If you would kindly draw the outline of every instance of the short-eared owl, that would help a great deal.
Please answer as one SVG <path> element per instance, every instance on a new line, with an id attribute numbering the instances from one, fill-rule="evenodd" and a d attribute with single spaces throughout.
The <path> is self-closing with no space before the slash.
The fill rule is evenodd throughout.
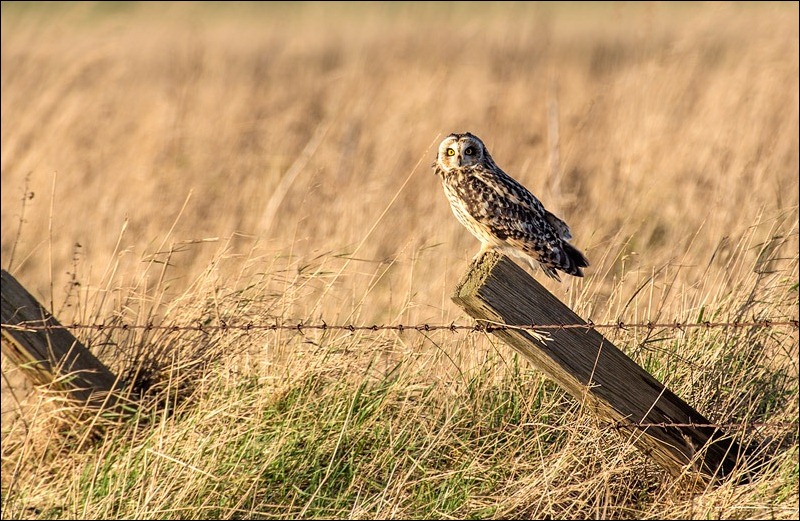
<path id="1" fill-rule="evenodd" d="M 441 178 L 446 196 L 456 217 L 483 244 L 476 258 L 492 248 L 526 259 L 533 267 L 535 260 L 549 277 L 560 280 L 557 270 L 580 277 L 584 276 L 582 268 L 588 266 L 588 261 L 581 252 L 567 242 L 572 236 L 566 223 L 545 209 L 540 201 L 522 185 L 504 172 L 496 165 L 482 141 L 470 133 L 448 135 L 439 146 L 437 159 L 433 166 L 435 173 Z"/>

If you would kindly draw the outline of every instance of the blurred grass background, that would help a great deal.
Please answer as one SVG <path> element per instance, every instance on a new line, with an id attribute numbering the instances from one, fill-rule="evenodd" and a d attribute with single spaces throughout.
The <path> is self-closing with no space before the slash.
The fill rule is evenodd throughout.
<path id="1" fill-rule="evenodd" d="M 381 290 L 416 295 L 409 320 L 447 319 L 454 314 L 445 294 L 478 246 L 453 218 L 430 167 L 438 141 L 450 132 L 469 130 L 484 139 L 500 166 L 527 186 L 573 227 L 576 245 L 586 251 L 594 267 L 588 275 L 602 278 L 597 297 L 608 297 L 612 280 L 626 269 L 646 273 L 668 266 L 678 271 L 677 281 L 698 285 L 707 271 L 724 267 L 730 240 L 755 222 L 764 223 L 766 237 L 773 221 L 796 221 L 798 182 L 797 22 L 795 5 L 537 4 L 156 4 L 8 4 L 3 6 L 2 265 L 9 267 L 11 245 L 17 244 L 12 268 L 26 283 L 59 303 L 78 257 L 83 276 L 101 273 L 115 253 L 123 273 L 175 243 L 219 237 L 232 253 L 248 252 L 256 241 L 266 254 L 275 252 L 300 258 L 351 253 L 362 243 L 340 294 L 361 296 L 381 267 Z M 218 250 L 218 242 L 188 246 L 172 257 L 174 286 L 185 287 Z M 373 291 L 365 304 L 371 320 L 395 318 L 384 291 Z M 16 234 L 26 178 L 35 197 L 27 202 L 22 233 Z M 551 168 L 553 123 L 558 127 L 558 158 Z"/>
<path id="2" fill-rule="evenodd" d="M 448 295 L 480 245 L 454 218 L 431 167 L 438 141 L 451 132 L 471 131 L 485 141 L 497 163 L 570 224 L 577 245 L 593 263 L 585 279 L 545 284 L 584 317 L 598 322 L 797 317 L 798 133 L 798 4 L 794 3 L 137 3 L 3 3 L 1 81 L 2 264 L 64 322 L 237 319 L 371 323 L 468 322 Z M 207 387 L 263 412 L 276 407 L 277 388 L 294 397 L 283 409 L 315 417 L 305 394 L 290 394 L 317 380 L 333 384 L 318 392 L 340 405 L 353 397 L 347 374 L 370 375 L 380 362 L 378 397 L 392 396 L 412 416 L 390 416 L 404 427 L 425 417 L 420 408 L 472 403 L 527 378 L 542 391 L 524 397 L 530 423 L 563 398 L 493 358 L 510 353 L 482 337 L 411 339 L 380 335 L 340 339 L 253 338 L 204 341 L 119 333 L 114 339 L 95 335 L 85 339 L 118 371 L 139 367 L 128 359 L 170 353 L 180 360 L 217 356 L 260 385 L 213 380 Z M 582 490 L 574 468 L 558 465 L 564 501 L 553 499 L 517 471 L 540 473 L 548 458 L 560 461 L 578 446 L 589 451 L 605 434 L 548 446 L 543 462 L 497 462 L 510 470 L 477 496 L 463 490 L 453 504 L 403 496 L 403 486 L 422 496 L 432 482 L 408 474 L 377 492 L 395 499 L 356 508 L 351 496 L 315 512 L 320 516 L 649 516 L 700 516 L 669 481 L 642 481 L 635 467 L 619 467 Z M 763 337 L 743 335 L 643 338 L 621 332 L 615 342 L 717 420 L 797 412 L 797 333 Z M 94 502 L 81 483 L 65 485 L 78 491 L 73 496 L 85 515 L 160 517 L 169 511 Z M 318 499 L 279 493 L 288 506 L 307 500 L 305 511 L 248 496 L 257 481 L 233 488 L 265 517 L 308 515 Z M 21 408 L 3 383 L 4 440 L 23 440 L 53 432 L 52 420 L 6 423 L 6 412 Z M 754 503 L 746 516 L 797 517 L 791 494 L 782 493 Z M 4 513 L 23 518 L 40 499 L 19 502 L 19 477 L 4 482 Z M 769 486 L 797 493 L 796 440 L 779 475 Z M 3 469 L 22 468 L 33 447 L 4 441 Z M 733 515 L 740 496 L 709 491 L 702 501 L 721 505 L 715 515 Z M 216 402 L 205 394 L 192 403 L 195 411 L 213 410 Z M 247 367 L 225 356 L 252 350 Z M 218 498 L 198 481 L 194 499 Z M 438 428 L 466 428 L 445 414 Z M 232 505 L 214 515 L 246 515 Z M 610 492 L 609 483 L 622 479 L 624 493 Z M 68 518 L 77 510 L 39 510 Z M 695 364 L 675 369 L 675 354 Z M 540 439 L 521 437 L 519 451 Z M 645 501 L 635 494 L 662 487 Z M 263 378 L 288 378 L 265 387 Z M 45 491 L 47 505 L 62 500 Z M 224 421 L 215 436 L 226 439 Z M 169 515 L 201 515 L 202 509 Z"/>

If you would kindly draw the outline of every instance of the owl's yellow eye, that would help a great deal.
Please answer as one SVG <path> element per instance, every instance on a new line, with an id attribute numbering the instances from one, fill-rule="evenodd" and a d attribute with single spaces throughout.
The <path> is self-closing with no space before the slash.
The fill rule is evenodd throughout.
<path id="1" fill-rule="evenodd" d="M 454 156 L 455 154 L 455 150 L 451 148 L 452 149 L 447 149 L 447 155 L 450 156 Z"/>
<path id="2" fill-rule="evenodd" d="M 472 156 L 474 152 L 474 149 L 471 147 L 469 147 L 465 149 L 465 155 Z"/>

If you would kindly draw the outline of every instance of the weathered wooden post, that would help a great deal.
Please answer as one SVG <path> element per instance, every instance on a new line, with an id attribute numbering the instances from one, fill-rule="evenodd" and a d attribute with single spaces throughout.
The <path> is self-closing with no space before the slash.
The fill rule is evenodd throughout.
<path id="1" fill-rule="evenodd" d="M 458 284 L 452 299 L 474 318 L 492 324 L 504 324 L 514 326 L 587 324 L 587 328 L 577 327 L 546 329 L 551 340 L 544 341 L 528 329 L 499 327 L 491 331 L 528 359 L 575 398 L 589 407 L 602 420 L 620 425 L 642 423 L 641 434 L 633 437 L 637 446 L 674 475 L 679 475 L 688 464 L 694 464 L 703 475 L 723 477 L 731 473 L 744 452 L 732 438 L 710 424 L 708 420 L 639 366 L 507 257 L 495 252 L 489 252 L 475 261 Z"/>
<path id="2" fill-rule="evenodd" d="M 32 382 L 41 385 L 52 385 L 67 392 L 70 397 L 79 404 L 94 409 L 111 410 L 117 403 L 117 398 L 113 392 L 117 387 L 117 378 L 107 367 L 94 356 L 68 331 L 12 276 L 6 270 L 2 270 L 2 284 L 0 288 L 2 304 L 2 352 L 21 369 Z"/>

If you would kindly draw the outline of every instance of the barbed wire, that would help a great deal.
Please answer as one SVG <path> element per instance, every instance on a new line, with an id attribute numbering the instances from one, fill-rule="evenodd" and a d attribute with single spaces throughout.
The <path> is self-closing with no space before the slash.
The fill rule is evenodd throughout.
<path id="1" fill-rule="evenodd" d="M 644 422 L 636 422 L 630 423 L 621 421 L 615 422 L 604 422 L 600 424 L 601 427 L 619 430 L 629 428 L 638 428 L 642 429 L 653 428 L 709 428 L 730 430 L 731 429 L 768 428 L 796 428 L 800 427 L 800 422 L 732 422 L 710 423 L 705 423 L 683 422 L 685 423 L 661 422 L 652 423 Z"/>
<path id="2" fill-rule="evenodd" d="M 613 323 L 596 323 L 592 322 L 567 324 L 523 324 L 517 325 L 480 321 L 470 325 L 452 323 L 448 324 L 377 324 L 369 325 L 317 323 L 292 322 L 261 324 L 251 321 L 244 323 L 231 323 L 221 320 L 213 324 L 200 323 L 188 324 L 130 324 L 126 323 L 104 324 L 86 324 L 80 323 L 54 324 L 47 321 L 25 322 L 14 324 L 2 324 L 2 328 L 20 331 L 37 331 L 58 329 L 107 331 L 114 330 L 133 331 L 133 330 L 179 332 L 190 331 L 205 332 L 237 330 L 246 331 L 296 331 L 301 333 L 305 331 L 380 331 L 391 330 L 400 332 L 409 331 L 429 332 L 433 331 L 470 332 L 490 332 L 510 330 L 556 330 L 579 329 L 587 330 L 604 329 L 646 329 L 651 331 L 657 329 L 685 330 L 690 329 L 741 328 L 770 328 L 789 327 L 796 330 L 800 328 L 798 319 L 780 320 L 763 319 L 750 321 L 713 322 L 709 321 L 697 322 L 654 322 L 650 321 L 644 322 L 627 323 L 621 320 Z"/>

